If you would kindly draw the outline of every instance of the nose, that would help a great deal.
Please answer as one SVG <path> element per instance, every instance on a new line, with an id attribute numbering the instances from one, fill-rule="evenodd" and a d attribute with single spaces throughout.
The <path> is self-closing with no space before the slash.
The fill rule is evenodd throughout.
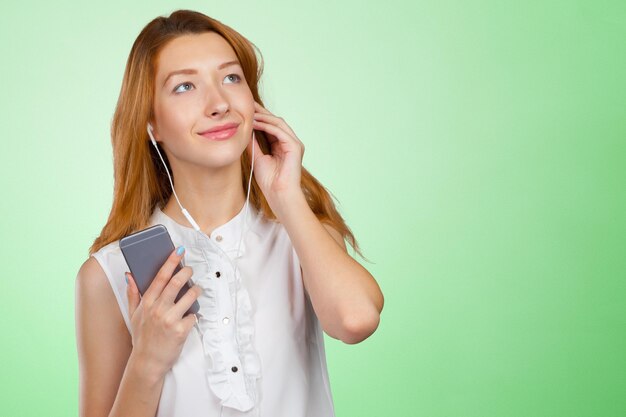
<path id="1" fill-rule="evenodd" d="M 229 111 L 229 103 L 224 94 L 219 90 L 219 89 L 209 93 L 206 99 L 206 103 L 205 112 L 208 116 L 212 117 L 221 116 L 225 114 Z"/>

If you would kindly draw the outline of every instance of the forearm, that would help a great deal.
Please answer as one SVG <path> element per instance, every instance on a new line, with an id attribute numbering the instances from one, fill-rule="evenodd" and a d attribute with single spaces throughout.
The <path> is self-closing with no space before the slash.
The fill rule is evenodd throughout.
<path id="1" fill-rule="evenodd" d="M 382 294 L 378 285 L 370 273 L 347 253 L 329 233 L 310 209 L 303 194 L 295 192 L 283 195 L 278 216 L 288 233 L 301 264 L 304 282 L 316 313 L 326 333 L 347 343 L 356 343 L 370 335 L 378 325 L 383 302 Z"/>
<path id="2" fill-rule="evenodd" d="M 147 365 L 138 357 L 131 353 L 118 390 L 117 396 L 110 413 L 108 417 L 120 417 L 124 416 L 143 417 L 155 417 L 158 406 L 164 381 L 164 375 L 149 371 Z"/>

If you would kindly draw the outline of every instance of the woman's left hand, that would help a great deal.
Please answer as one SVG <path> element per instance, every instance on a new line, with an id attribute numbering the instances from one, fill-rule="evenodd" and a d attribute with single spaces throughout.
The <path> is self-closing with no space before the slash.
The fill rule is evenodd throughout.
<path id="1" fill-rule="evenodd" d="M 303 143 L 299 140 L 293 131 L 282 118 L 274 115 L 255 101 L 255 111 L 253 125 L 252 140 L 246 149 L 252 159 L 252 146 L 254 146 L 254 176 L 265 197 L 270 205 L 279 203 L 281 196 L 294 192 L 301 192 L 300 184 L 302 161 L 305 148 Z M 270 154 L 263 154 L 254 135 L 254 130 L 262 130 L 266 133 L 270 146 Z"/>

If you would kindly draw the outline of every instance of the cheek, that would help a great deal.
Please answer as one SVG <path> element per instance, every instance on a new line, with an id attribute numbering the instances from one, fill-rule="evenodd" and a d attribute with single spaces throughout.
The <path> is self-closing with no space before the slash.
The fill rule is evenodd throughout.
<path id="1" fill-rule="evenodd" d="M 237 92 L 237 94 L 231 97 L 231 101 L 233 105 L 236 104 L 243 116 L 250 120 L 251 120 L 254 114 L 255 109 L 254 102 L 254 98 L 251 91 L 249 89 L 245 89 Z"/>
<path id="2" fill-rule="evenodd" d="M 184 110 L 190 108 L 186 106 L 173 105 L 176 103 L 162 103 L 158 111 L 155 109 L 156 116 L 159 127 L 163 135 L 167 135 L 170 137 L 176 137 L 187 133 L 193 124 L 193 116 L 191 112 Z"/>

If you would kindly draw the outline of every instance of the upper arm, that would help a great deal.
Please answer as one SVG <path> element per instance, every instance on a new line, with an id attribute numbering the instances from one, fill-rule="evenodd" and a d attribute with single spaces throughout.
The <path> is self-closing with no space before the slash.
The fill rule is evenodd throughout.
<path id="1" fill-rule="evenodd" d="M 347 248 L 343 237 L 337 230 L 330 225 L 325 223 L 321 223 L 329 233 L 338 244 L 342 247 L 345 252 L 347 252 Z"/>
<path id="2" fill-rule="evenodd" d="M 102 268 L 94 257 L 90 257 L 81 267 L 76 277 L 75 288 L 75 317 L 77 348 L 79 364 L 79 415 L 93 417 L 108 416 L 113 405 L 129 357 L 132 350 L 132 341 L 112 289 Z"/>

